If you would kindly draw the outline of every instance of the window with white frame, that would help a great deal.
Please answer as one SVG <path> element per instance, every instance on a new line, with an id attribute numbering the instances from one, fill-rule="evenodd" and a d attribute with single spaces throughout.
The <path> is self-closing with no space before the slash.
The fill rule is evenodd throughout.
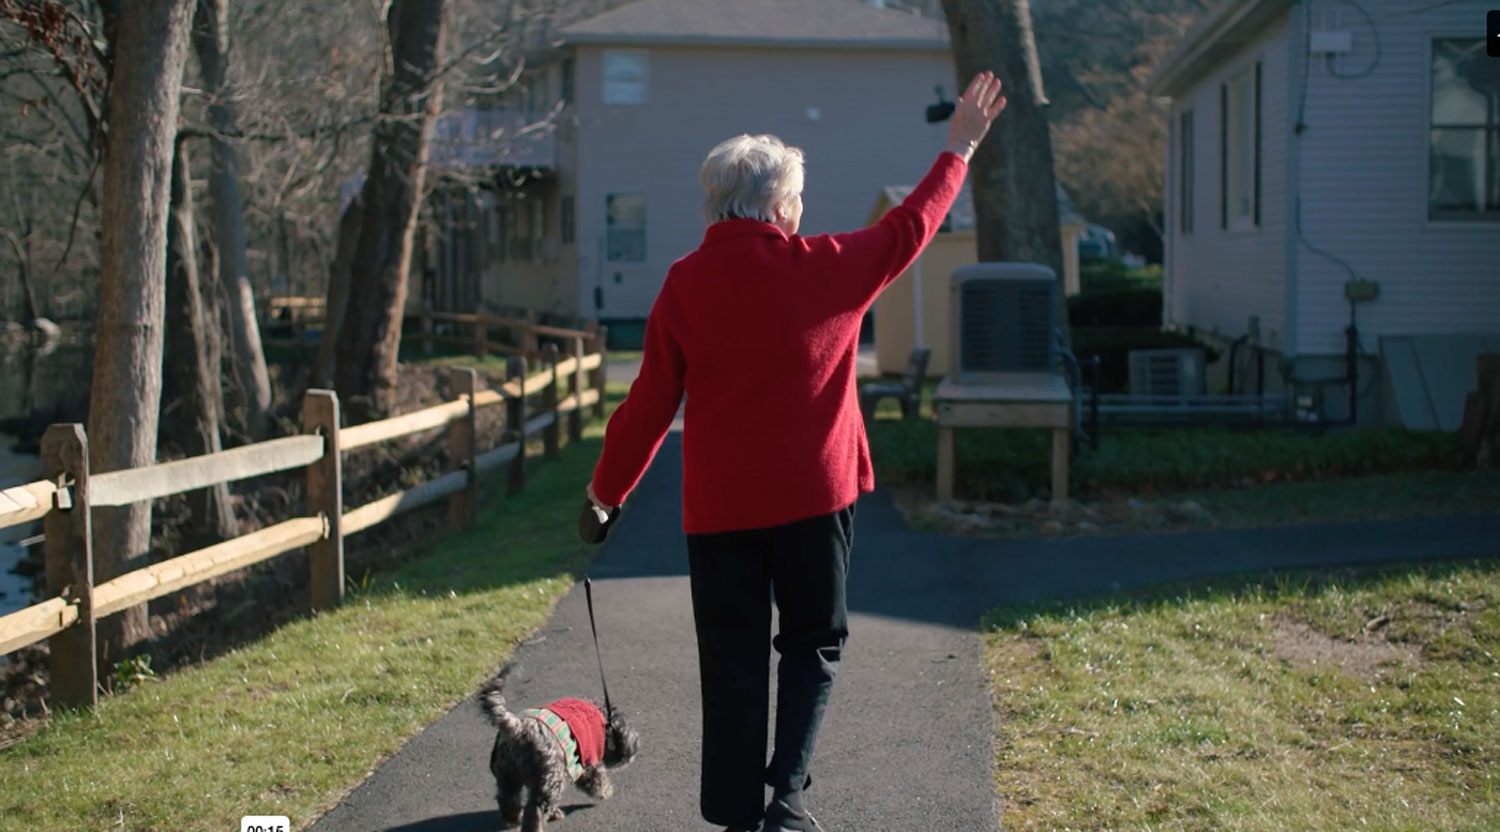
<path id="1" fill-rule="evenodd" d="M 610 105 L 630 105 L 643 104 L 646 100 L 648 73 L 647 52 L 639 50 L 611 50 L 603 53 L 603 103 Z"/>
<path id="2" fill-rule="evenodd" d="M 1428 216 L 1432 219 L 1500 219 L 1500 72 L 1479 38 L 1433 40 L 1429 129 L 1429 175 Z"/>
<path id="3" fill-rule="evenodd" d="M 646 259 L 645 250 L 646 219 L 644 194 L 611 194 L 606 197 L 606 238 L 607 260 L 611 262 L 642 262 Z"/>
<path id="4" fill-rule="evenodd" d="M 1257 227 L 1260 221 L 1260 86 L 1261 64 L 1257 62 L 1254 67 L 1243 71 L 1221 86 L 1221 227 L 1233 230 L 1245 230 Z"/>
<path id="5" fill-rule="evenodd" d="M 1194 200 L 1194 133 L 1193 110 L 1187 110 L 1180 114 L 1178 134 L 1179 156 L 1178 185 L 1179 192 L 1178 197 L 1179 228 L 1182 234 L 1190 234 L 1193 228 Z"/>

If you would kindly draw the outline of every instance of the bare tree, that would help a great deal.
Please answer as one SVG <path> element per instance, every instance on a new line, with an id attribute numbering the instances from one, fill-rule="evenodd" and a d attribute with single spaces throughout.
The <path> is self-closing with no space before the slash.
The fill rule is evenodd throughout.
<path id="1" fill-rule="evenodd" d="M 208 106 L 211 156 L 209 184 L 218 249 L 219 280 L 228 299 L 227 308 L 232 348 L 231 366 L 236 383 L 236 402 L 244 408 L 246 433 L 253 439 L 263 438 L 268 432 L 272 393 L 259 330 L 255 299 L 248 268 L 244 202 L 241 187 L 239 158 L 231 137 L 238 134 L 238 117 L 227 83 L 230 46 L 228 0 L 198 0 L 192 39 L 210 102 Z"/>
<path id="2" fill-rule="evenodd" d="M 1040 67 L 1032 31 L 1028 0 L 943 0 L 958 76 L 966 79 L 986 70 L 995 71 L 1009 103 L 1006 111 L 993 128 L 990 139 L 979 146 L 971 162 L 979 261 L 1026 261 L 1052 267 L 1058 278 L 1056 321 L 1067 341 L 1069 335 L 1052 148 Z"/>
<path id="3" fill-rule="evenodd" d="M 363 191 L 365 202 L 358 240 L 350 270 L 350 290 L 343 328 L 338 337 L 335 385 L 353 421 L 391 412 L 395 402 L 397 363 L 409 267 L 426 171 L 426 153 L 441 104 L 442 80 L 438 70 L 442 66 L 447 26 L 448 0 L 393 0 L 387 17 L 391 47 L 391 66 L 382 90 L 381 120 L 377 123 L 369 174 Z"/>
<path id="4" fill-rule="evenodd" d="M 195 226 L 196 220 L 189 160 L 185 140 L 178 138 L 172 166 L 171 199 L 167 239 L 166 310 L 166 338 L 171 350 L 165 356 L 164 382 L 174 395 L 177 432 L 182 450 L 191 455 L 211 454 L 221 450 L 222 394 L 220 384 L 221 351 L 217 313 L 212 303 L 206 303 L 200 280 Z M 227 483 L 188 494 L 192 517 L 189 534 L 191 549 L 233 537 L 236 527 Z"/>
<path id="5" fill-rule="evenodd" d="M 90 468 L 97 473 L 148 465 L 155 461 L 161 385 L 167 209 L 181 82 L 194 0 L 129 0 L 113 22 L 113 62 L 108 99 L 109 126 L 104 165 L 101 275 L 88 429 Z M 102 582 L 142 565 L 151 549 L 151 504 L 141 503 L 129 507 L 97 509 L 93 525 L 96 579 Z M 116 661 L 148 632 L 144 603 L 100 622 L 101 661 Z"/>

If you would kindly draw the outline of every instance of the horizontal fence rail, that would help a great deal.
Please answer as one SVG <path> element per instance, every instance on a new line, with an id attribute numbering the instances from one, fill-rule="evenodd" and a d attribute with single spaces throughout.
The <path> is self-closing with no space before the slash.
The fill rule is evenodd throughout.
<path id="1" fill-rule="evenodd" d="M 59 491 L 56 484 L 45 481 L 38 481 L 6 489 L 0 492 L 0 528 L 5 528 L 41 519 L 52 509 L 54 496 Z"/>
<path id="2" fill-rule="evenodd" d="M 448 499 L 451 525 L 460 529 L 473 523 L 477 480 L 502 468 L 508 471 L 507 491 L 515 493 L 525 488 L 527 444 L 540 434 L 546 458 L 556 455 L 565 429 L 570 442 L 580 440 L 586 411 L 601 419 L 604 414 L 606 328 L 591 326 L 588 332 L 536 326 L 540 334 L 572 341 L 566 358 L 554 343 L 535 348 L 537 372 L 527 373 L 529 359 L 521 354 L 509 358 L 503 383 L 479 390 L 474 369 L 451 370 L 453 400 L 422 410 L 348 428 L 340 427 L 337 397 L 330 391 L 309 390 L 303 407 L 303 433 L 192 458 L 91 475 L 87 463 L 87 439 L 80 425 L 52 425 L 42 443 L 45 479 L 0 491 L 0 529 L 45 519 L 48 593 L 54 597 L 0 618 L 0 656 L 50 638 L 53 698 L 64 704 L 91 706 L 97 702 L 99 667 L 93 632 L 98 619 L 301 548 L 309 551 L 309 601 L 314 611 L 340 603 L 344 589 L 343 540 L 406 512 Z M 137 503 L 298 468 L 306 470 L 306 511 L 300 516 L 96 583 L 93 577 L 91 509 Z M 341 503 L 343 454 L 438 429 L 447 429 L 454 471 L 346 511 Z M 505 433 L 499 446 L 481 452 L 475 448 L 475 413 L 482 408 L 505 406 Z M 519 321 L 474 315 L 442 315 L 442 320 L 469 321 L 481 329 Z"/>

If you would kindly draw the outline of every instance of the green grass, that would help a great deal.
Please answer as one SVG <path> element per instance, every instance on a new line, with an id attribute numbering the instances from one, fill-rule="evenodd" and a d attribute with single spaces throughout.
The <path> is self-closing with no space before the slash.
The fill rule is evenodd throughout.
<path id="1" fill-rule="evenodd" d="M 1239 830 L 1251 832 L 1310 830 L 1492 830 L 1500 825 L 1500 563 L 1328 575 L 1258 584 L 1226 581 L 1086 604 L 1048 604 L 997 611 L 988 617 L 984 659 L 993 689 L 998 731 L 996 778 L 1007 830 Z"/>
<path id="2" fill-rule="evenodd" d="M 38 732 L 0 754 L 0 828 L 62 830 L 223 830 L 237 828 L 242 814 L 288 815 L 296 828 L 305 828 L 385 758 L 476 688 L 543 621 L 570 586 L 582 553 L 574 525 L 579 499 L 599 453 L 603 425 L 593 425 L 582 443 L 564 448 L 559 459 L 535 466 L 524 494 L 505 499 L 502 480 L 490 479 L 476 528 L 428 545 L 405 566 L 374 579 L 334 612 L 295 621 L 257 642 L 219 658 L 104 699 L 95 712 L 58 712 Z M 624 391 L 612 388 L 608 399 L 617 403 Z"/>

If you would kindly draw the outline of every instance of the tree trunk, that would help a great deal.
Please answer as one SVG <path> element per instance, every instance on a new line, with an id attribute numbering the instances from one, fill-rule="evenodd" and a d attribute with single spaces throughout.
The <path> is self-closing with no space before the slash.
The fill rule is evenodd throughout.
<path id="1" fill-rule="evenodd" d="M 237 133 L 237 115 L 226 84 L 230 44 L 228 29 L 228 0 L 198 0 L 193 31 L 193 42 L 210 99 L 207 118 L 216 135 L 210 138 L 211 158 L 209 189 L 213 205 L 213 223 L 218 246 L 219 278 L 226 291 L 231 340 L 231 365 L 236 384 L 236 403 L 244 409 L 246 433 L 253 439 L 263 438 L 269 430 L 272 393 L 258 325 L 254 292 L 249 273 L 243 199 L 236 148 L 228 137 Z"/>
<path id="2" fill-rule="evenodd" d="M 350 290 L 337 347 L 336 388 L 352 424 L 390 413 L 394 406 L 398 352 L 407 288 L 407 277 L 424 185 L 427 149 L 441 101 L 441 79 L 437 76 L 446 37 L 447 0 L 393 0 L 387 17 L 393 63 L 382 87 L 381 120 L 375 128 L 371 163 L 364 190 L 365 202 L 358 240 L 349 272 Z"/>
<path id="3" fill-rule="evenodd" d="M 175 436 L 179 437 L 183 451 L 190 455 L 212 454 L 221 450 L 222 394 L 219 375 L 221 348 L 214 309 L 205 307 L 200 281 L 189 157 L 183 142 L 179 140 L 172 170 L 171 205 L 168 223 L 166 295 L 166 336 L 169 347 L 164 368 L 164 381 L 178 401 Z M 187 494 L 192 515 L 187 550 L 191 550 L 227 539 L 237 533 L 227 483 Z"/>
<path id="4" fill-rule="evenodd" d="M 1027 0 L 943 0 L 960 88 L 981 71 L 992 70 L 1001 81 L 1008 105 L 970 162 L 980 261 L 1023 261 L 1049 266 L 1057 276 L 1055 317 L 1066 343 L 1070 343 L 1053 157 L 1045 96 Z"/>
<path id="5" fill-rule="evenodd" d="M 172 157 L 193 0 L 130 0 L 117 19 L 109 103 L 109 125 L 104 162 L 100 277 L 88 430 L 91 471 L 100 473 L 154 463 L 155 459 L 162 365 L 166 226 Z M 102 582 L 144 565 L 151 550 L 151 506 L 149 502 L 128 507 L 96 509 L 93 521 L 96 581 Z M 106 669 L 148 633 L 145 603 L 99 621 L 100 660 Z"/>
<path id="6" fill-rule="evenodd" d="M 362 223 L 363 209 L 363 193 L 361 189 L 345 210 L 339 225 L 335 258 L 330 268 L 325 307 L 324 325 L 314 369 L 314 385 L 326 388 L 334 382 L 336 363 L 336 349 L 347 308 L 350 285 L 350 271 Z"/>

